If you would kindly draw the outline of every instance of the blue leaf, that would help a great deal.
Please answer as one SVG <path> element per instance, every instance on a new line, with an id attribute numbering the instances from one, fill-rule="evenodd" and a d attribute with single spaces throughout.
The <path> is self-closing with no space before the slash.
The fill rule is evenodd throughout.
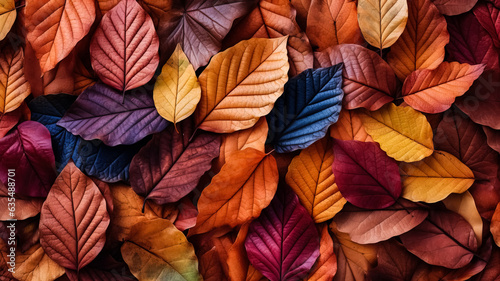
<path id="1" fill-rule="evenodd" d="M 343 97 L 342 84 L 342 64 L 338 64 L 327 68 L 315 69 L 309 69 L 304 71 L 294 78 L 290 79 L 285 86 L 284 94 L 277 100 L 273 109 L 267 117 L 269 128 L 268 140 L 275 148 L 277 152 L 283 153 L 306 148 L 317 140 L 324 137 L 329 126 L 336 122 L 338 119 L 341 108 L 341 102 Z"/>
<path id="2" fill-rule="evenodd" d="M 51 135 L 52 143 L 56 163 L 56 167 L 59 173 L 69 161 L 79 138 L 56 124 L 62 117 L 71 104 L 76 100 L 76 96 L 64 94 L 41 96 L 32 100 L 28 105 L 31 111 L 31 119 L 44 125 L 49 131 Z"/>

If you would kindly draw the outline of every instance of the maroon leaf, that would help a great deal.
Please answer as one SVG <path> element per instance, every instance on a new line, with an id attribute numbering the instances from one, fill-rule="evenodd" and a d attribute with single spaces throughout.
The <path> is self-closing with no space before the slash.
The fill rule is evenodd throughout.
<path id="1" fill-rule="evenodd" d="M 402 189 L 398 166 L 395 160 L 387 156 L 385 152 L 381 150 L 379 144 L 374 142 L 344 141 L 340 140 L 336 140 L 334 144 L 334 156 L 333 171 L 338 188 L 341 193 L 348 202 L 358 207 L 370 209 L 382 209 L 390 206 L 394 204 L 401 193 Z"/>
<path id="2" fill-rule="evenodd" d="M 483 126 L 483 130 L 485 133 L 487 137 L 487 142 L 490 147 L 498 152 L 500 152 L 500 130 L 496 130 L 489 128 L 491 127 Z"/>
<path id="3" fill-rule="evenodd" d="M 161 133 L 154 135 L 152 140 L 147 143 L 133 158 L 130 167 L 130 180 L 132 187 L 136 193 L 159 204 L 163 204 L 178 201 L 194 189 L 202 175 L 211 168 L 211 161 L 219 155 L 219 149 L 221 140 L 218 135 L 207 133 L 202 133 L 197 135 L 190 141 L 193 131 L 193 125 L 188 121 L 177 125 L 178 132 L 171 126 Z"/>
<path id="4" fill-rule="evenodd" d="M 47 128 L 38 122 L 31 121 L 27 121 L 20 124 L 16 129 L 0 140 L 0 180 L 8 187 L 8 169 L 15 169 L 15 179 L 16 194 L 20 196 L 39 197 L 46 197 L 56 177 L 55 158 L 52 150 L 51 137 Z"/>
<path id="5" fill-rule="evenodd" d="M 477 281 L 482 281 L 499 280 L 500 278 L 500 250 L 497 246 L 492 249 L 492 253 L 489 260 L 488 261 L 485 268 L 477 275 L 473 278 L 470 280 Z"/>
<path id="6" fill-rule="evenodd" d="M 404 246 L 412 253 L 427 263 L 453 269 L 465 266 L 472 260 L 477 249 L 477 241 L 473 230 L 469 223 L 459 215 L 453 212 L 446 210 L 431 210 L 427 219 L 420 225 L 408 232 L 400 236 Z"/>
<path id="7" fill-rule="evenodd" d="M 377 252 L 378 263 L 376 267 L 368 272 L 367 280 L 378 281 L 378 280 L 391 281 L 412 280 L 413 275 L 420 261 L 420 260 L 406 250 L 400 243 L 395 240 L 390 240 L 379 244 Z"/>
<path id="8" fill-rule="evenodd" d="M 473 12 L 476 18 L 483 28 L 488 32 L 492 39 L 494 44 L 497 48 L 500 47 L 500 10 L 492 4 L 479 2 L 474 8 Z"/>
<path id="9" fill-rule="evenodd" d="M 22 113 L 22 108 L 18 108 L 15 110 L 4 114 L 0 114 L 0 139 L 4 137 L 19 121 L 21 119 Z"/>

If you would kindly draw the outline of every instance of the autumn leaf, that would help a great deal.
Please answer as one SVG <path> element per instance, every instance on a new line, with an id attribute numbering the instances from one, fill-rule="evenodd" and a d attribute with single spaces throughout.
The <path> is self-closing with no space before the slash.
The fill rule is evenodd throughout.
<path id="1" fill-rule="evenodd" d="M 276 162 L 273 156 L 251 148 L 249 148 L 236 152 L 229 157 L 219 173 L 213 177 L 211 183 L 203 190 L 198 201 L 198 207 L 199 213 L 196 225 L 190 232 L 189 235 L 204 233 L 219 227 L 228 226 L 232 228 L 259 217 L 262 210 L 268 206 L 275 194 L 278 184 L 279 177 Z"/>
<path id="2" fill-rule="evenodd" d="M 201 97 L 201 90 L 194 69 L 178 44 L 172 55 L 162 69 L 161 74 L 157 77 L 153 94 L 154 102 L 159 114 L 167 120 L 175 124 L 189 117 L 194 111 Z"/>
<path id="3" fill-rule="evenodd" d="M 198 261 L 195 255 L 193 246 L 188 241 L 182 232 L 176 229 L 170 221 L 158 219 L 137 223 L 132 228 L 129 237 L 121 247 L 121 252 L 124 259 L 134 276 L 140 280 L 184 280 L 189 281 L 198 280 L 202 280 L 201 276 L 198 271 Z"/>
<path id="4" fill-rule="evenodd" d="M 337 271 L 337 260 L 334 252 L 333 245 L 333 241 L 328 230 L 328 224 L 319 224 L 318 227 L 320 234 L 320 255 L 318 259 L 306 278 L 303 280 L 310 281 L 318 281 L 331 280 L 335 275 Z"/>
<path id="5" fill-rule="evenodd" d="M 490 226 L 490 230 L 493 236 L 495 242 L 497 246 L 500 245 L 500 203 L 499 203 L 496 208 L 492 218 Z"/>
<path id="6" fill-rule="evenodd" d="M 7 0 L 2 2 L 0 5 L 0 40 L 3 40 L 5 38 L 12 27 L 16 19 L 17 15 L 17 13 L 15 5 L 15 0 Z"/>
<path id="7" fill-rule="evenodd" d="M 444 61 L 434 70 L 423 69 L 414 71 L 408 76 L 404 82 L 402 92 L 404 100 L 408 104 L 415 109 L 427 113 L 439 113 L 448 109 L 454 101 L 457 96 L 463 95 L 480 75 L 484 69 L 484 65 L 476 65 L 462 64 L 455 62 L 449 63 Z"/>
<path id="8" fill-rule="evenodd" d="M 396 94 L 397 82 L 392 69 L 385 61 L 372 51 L 358 45 L 350 44 L 344 44 L 323 50 L 325 51 L 314 53 L 320 67 L 328 67 L 339 63 L 343 63 L 343 83 L 342 88 L 344 92 L 343 107 L 349 110 L 362 107 L 371 110 L 376 110 L 393 100 Z"/>
<path id="9" fill-rule="evenodd" d="M 434 147 L 432 140 L 433 135 L 432 130 L 425 116 L 419 112 L 414 110 L 410 107 L 397 106 L 393 104 L 390 104 L 374 112 L 362 111 L 360 117 L 365 129 L 375 142 L 379 143 L 381 148 L 391 157 L 398 161 L 412 162 L 420 160 L 432 154 Z"/>
<path id="10" fill-rule="evenodd" d="M 487 141 L 488 145 L 489 146 L 493 149 L 498 152 L 500 152 L 500 131 L 498 130 L 494 130 L 486 126 L 483 126 L 484 133 L 485 133 L 487 137 Z"/>
<path id="11" fill-rule="evenodd" d="M 43 199 L 35 198 L 21 198 L 15 195 L 15 201 L 13 201 L 9 195 L 9 187 L 10 187 L 12 191 L 13 182 L 11 181 L 9 186 L 9 182 L 4 185 L 0 180 L 0 202 L 4 206 L 13 206 L 8 204 L 15 202 L 16 211 L 12 213 L 15 215 L 11 216 L 8 208 L 4 208 L 4 210 L 0 210 L 0 221 L 7 221 L 11 219 L 24 220 L 28 218 L 33 217 L 39 214 L 43 203 Z"/>
<path id="12" fill-rule="evenodd" d="M 327 137 L 325 137 L 303 150 L 299 155 L 294 158 L 288 167 L 288 171 L 286 175 L 286 182 L 294 191 L 298 196 L 301 203 L 306 209 L 317 224 L 330 219 L 341 210 L 346 202 L 335 183 L 335 178 L 331 167 L 334 161 L 332 140 Z"/>
<path id="13" fill-rule="evenodd" d="M 380 49 L 383 49 L 392 46 L 403 32 L 407 23 L 408 15 L 408 6 L 406 1 L 402 0 L 359 0 L 358 7 L 358 20 L 359 26 L 364 37 L 369 44 Z"/>
<path id="14" fill-rule="evenodd" d="M 400 37 L 391 48 L 390 52 L 388 53 L 387 60 L 393 69 L 398 78 L 403 81 L 411 72 L 420 69 L 435 69 L 443 60 L 445 56 L 445 47 L 449 41 L 449 36 L 445 19 L 439 12 L 431 0 L 417 0 L 408 2 L 409 15 L 406 27 Z"/>
<path id="15" fill-rule="evenodd" d="M 470 10 L 479 1 L 477 0 L 433 0 L 433 2 L 437 7 L 442 14 L 449 15 L 456 15 L 464 13 Z"/>
<path id="16" fill-rule="evenodd" d="M 21 108 L 17 108 L 16 110 L 6 113 L 0 114 L 0 139 L 4 137 L 15 125 L 17 125 L 21 118 L 22 113 L 22 109 Z"/>
<path id="17" fill-rule="evenodd" d="M 367 133 L 359 117 L 359 113 L 354 110 L 341 110 L 338 121 L 330 127 L 330 136 L 335 139 L 343 140 L 347 140 L 368 141 L 374 141 Z"/>
<path id="18" fill-rule="evenodd" d="M 52 69 L 69 54 L 79 41 L 88 33 L 95 18 L 95 5 L 93 0 L 51 0 L 42 2 L 35 0 L 27 0 L 25 9 L 27 34 L 26 38 L 34 49 L 41 68 L 42 74 Z"/>
<path id="19" fill-rule="evenodd" d="M 29 281 L 44 280 L 50 281 L 55 280 L 59 277 L 63 275 L 65 272 L 64 268 L 51 259 L 44 251 L 40 244 L 36 244 L 27 251 L 23 253 L 16 256 L 16 262 L 20 265 L 12 275 L 17 279 L 25 281 Z"/>
<path id="20" fill-rule="evenodd" d="M 123 0 L 103 16 L 98 28 L 93 35 L 90 47 L 90 55 L 92 67 L 101 80 L 105 83 L 122 92 L 144 85 L 152 78 L 158 64 L 159 60 L 158 50 L 159 46 L 159 40 L 150 17 L 135 0 Z"/>
<path id="21" fill-rule="evenodd" d="M 448 210 L 450 210 L 460 215 L 471 225 L 473 229 L 479 246 L 481 246 L 482 242 L 483 234 L 483 222 L 481 217 L 478 212 L 474 199 L 470 193 L 469 191 L 459 194 L 450 194 L 447 198 L 442 201 Z"/>
<path id="22" fill-rule="evenodd" d="M 218 54 L 212 58 L 210 63 L 199 77 L 202 93 L 201 99 L 195 114 L 196 126 L 201 129 L 219 133 L 228 133 L 252 127 L 261 116 L 268 114 L 271 110 L 275 101 L 283 92 L 284 85 L 288 79 L 287 74 L 289 67 L 287 60 L 286 37 L 274 39 L 264 39 L 256 38 L 241 42 L 225 51 Z"/>
<path id="23" fill-rule="evenodd" d="M 105 243 L 105 233 L 110 221 L 104 198 L 96 184 L 76 167 L 73 162 L 69 162 L 59 175 L 51 189 L 42 207 L 40 219 L 40 242 L 46 254 L 60 265 L 68 269 L 79 270 L 89 263 L 99 254 Z"/>
<path id="24" fill-rule="evenodd" d="M 412 280 L 422 280 L 413 278 L 418 267 L 419 263 L 419 259 L 407 251 L 401 243 L 394 240 L 389 240 L 389 241 L 378 244 L 377 253 L 377 266 L 369 271 L 367 276 L 367 280 L 384 280 L 389 281 Z M 431 277 L 427 276 L 425 277 L 431 279 Z"/>
<path id="25" fill-rule="evenodd" d="M 484 29 L 488 32 L 492 39 L 494 44 L 497 48 L 500 47 L 500 10 L 492 4 L 488 3 L 479 3 L 474 7 L 473 12 L 476 18 Z"/>
<path id="26" fill-rule="evenodd" d="M 24 69 L 23 65 L 24 57 L 23 49 L 21 48 L 14 50 L 4 47 L 0 55 L 0 113 L 7 113 L 12 111 L 19 107 L 23 101 L 30 93 L 30 86 L 24 76 Z"/>

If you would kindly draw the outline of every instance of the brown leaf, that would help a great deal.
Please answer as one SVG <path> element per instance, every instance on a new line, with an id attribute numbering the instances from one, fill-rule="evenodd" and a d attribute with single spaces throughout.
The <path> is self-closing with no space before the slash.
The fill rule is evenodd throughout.
<path id="1" fill-rule="evenodd" d="M 358 115 L 357 111 L 351 110 L 341 110 L 338 121 L 330 127 L 330 136 L 336 139 L 345 140 L 370 141 L 374 140 L 369 136 L 364 127 L 361 120 Z"/>
<path id="2" fill-rule="evenodd" d="M 27 251 L 16 256 L 16 272 L 12 275 L 16 278 L 23 281 L 35 281 L 42 280 L 51 281 L 56 279 L 64 274 L 65 272 L 64 268 L 51 259 L 44 251 L 40 244 L 36 244 Z"/>
<path id="3" fill-rule="evenodd" d="M 30 93 L 30 85 L 26 80 L 24 74 L 24 53 L 22 48 L 18 48 L 16 51 L 9 48 L 2 48 L 0 55 L 0 113 L 5 113 L 13 111 L 20 106 L 23 101 Z"/>

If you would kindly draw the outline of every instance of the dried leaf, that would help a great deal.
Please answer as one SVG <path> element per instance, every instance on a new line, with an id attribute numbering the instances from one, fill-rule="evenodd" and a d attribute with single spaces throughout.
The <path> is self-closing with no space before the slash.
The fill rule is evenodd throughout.
<path id="1" fill-rule="evenodd" d="M 2 40 L 6 37 L 13 25 L 16 19 L 17 15 L 17 13 L 15 5 L 15 0 L 5 0 L 0 3 L 0 40 Z"/>
<path id="2" fill-rule="evenodd" d="M 30 86 L 24 76 L 24 68 L 23 66 L 24 56 L 22 47 L 15 51 L 9 48 L 4 48 L 0 55 L 0 113 L 7 113 L 13 111 L 20 106 L 23 101 L 30 93 Z"/>
<path id="3" fill-rule="evenodd" d="M 41 280 L 52 281 L 63 275 L 65 272 L 64 268 L 51 259 L 49 257 L 44 251 L 40 244 L 36 244 L 27 251 L 21 254 L 17 255 L 16 262 L 18 265 L 14 274 L 13 275 L 15 278 L 24 281 L 34 281 Z"/>
<path id="4" fill-rule="evenodd" d="M 367 133 L 359 117 L 359 113 L 354 110 L 341 110 L 338 121 L 330 127 L 330 136 L 333 138 L 343 140 L 354 140 L 366 142 L 369 141 L 374 141 Z"/>

